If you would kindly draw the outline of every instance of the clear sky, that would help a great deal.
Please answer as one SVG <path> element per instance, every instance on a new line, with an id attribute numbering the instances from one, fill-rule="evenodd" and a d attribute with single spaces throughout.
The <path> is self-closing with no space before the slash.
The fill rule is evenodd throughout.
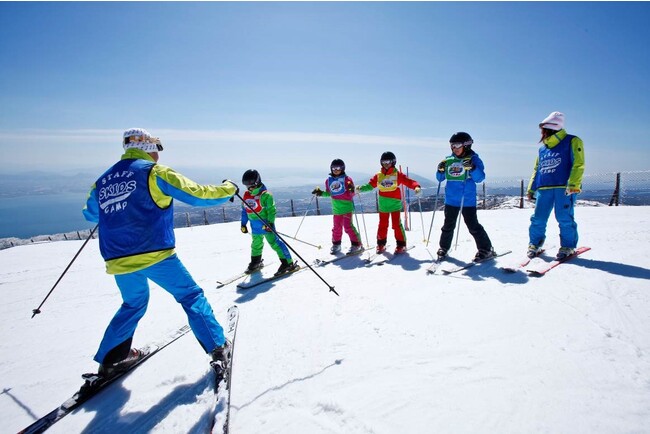
<path id="1" fill-rule="evenodd" d="M 31 169 L 60 171 L 104 168 L 120 157 L 122 130 L 140 126 L 161 137 L 166 147 L 160 162 L 175 167 L 313 168 L 325 175 L 333 158 L 344 158 L 349 170 L 372 173 L 378 169 L 381 152 L 392 149 L 400 163 L 416 173 L 433 178 L 436 163 L 449 153 L 448 138 L 457 130 L 470 132 L 489 176 L 526 176 L 531 172 L 539 137 L 538 123 L 552 111 L 564 111 L 568 132 L 580 136 L 585 142 L 587 173 L 648 169 L 648 128 L 650 121 L 650 2 L 569 2 L 321 3 L 125 2 L 2 3 L 0 12 L 0 172 Z"/>

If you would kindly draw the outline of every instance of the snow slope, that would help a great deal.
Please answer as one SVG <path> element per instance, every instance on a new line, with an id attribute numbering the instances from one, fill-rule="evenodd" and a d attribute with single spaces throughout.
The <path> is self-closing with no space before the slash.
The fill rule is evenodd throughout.
<path id="1" fill-rule="evenodd" d="M 530 210 L 509 209 L 478 212 L 497 250 L 514 250 L 513 254 L 453 275 L 425 275 L 431 257 L 422 242 L 432 215 L 413 213 L 409 242 L 417 246 L 411 253 L 383 266 L 364 267 L 360 258 L 349 258 L 316 270 L 340 292 L 337 298 L 310 270 L 240 293 L 233 284 L 217 290 L 214 283 L 238 272 L 249 262 L 249 237 L 240 233 L 238 222 L 177 230 L 177 250 L 181 259 L 204 289 L 220 322 L 225 322 L 227 307 L 237 303 L 241 313 L 233 376 L 231 427 L 233 433 L 630 433 L 650 432 L 650 254 L 650 207 L 582 207 L 575 210 L 582 244 L 594 249 L 540 278 L 502 272 L 497 266 L 519 259 L 525 252 Z M 37 307 L 83 242 L 71 241 L 22 246 L 0 251 L 0 289 L 3 301 L 0 307 L 0 414 L 3 432 L 16 432 L 59 405 L 81 385 L 80 373 L 96 370 L 92 357 L 105 328 L 122 300 L 111 277 L 105 274 L 96 239 L 90 242 L 34 320 L 30 311 Z M 50 432 L 206 432 L 214 402 L 208 359 L 190 333 L 51 428 Z M 151 304 L 134 337 L 135 346 L 142 346 L 187 323 L 183 311 L 168 294 L 152 284 Z M 307 260 L 328 256 L 331 216 L 307 216 L 297 238 L 323 247 L 322 251 L 289 239 L 290 244 Z M 469 260 L 476 250 L 467 229 L 462 225 L 456 259 Z M 358 216 L 362 237 L 365 229 L 372 245 L 378 215 Z M 278 219 L 277 230 L 293 236 L 302 217 Z M 550 217 L 547 248 L 552 255 L 558 246 L 557 225 Z M 443 213 L 437 212 L 430 252 L 436 249 Z M 278 261 L 268 245 L 263 252 L 267 262 Z"/>

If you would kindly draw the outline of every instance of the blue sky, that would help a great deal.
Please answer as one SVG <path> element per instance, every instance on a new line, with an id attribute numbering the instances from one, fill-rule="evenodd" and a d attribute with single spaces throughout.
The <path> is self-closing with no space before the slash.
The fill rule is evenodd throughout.
<path id="1" fill-rule="evenodd" d="M 456 131 L 469 131 L 491 177 L 529 176 L 534 161 L 539 135 L 537 124 L 552 110 L 565 112 L 568 132 L 580 136 L 585 142 L 587 174 L 647 169 L 649 158 L 647 126 L 650 122 L 650 26 L 650 3 L 578 2 L 321 3 L 125 2 L 5 3 L 0 3 L 0 153 L 3 163 L 0 172 L 37 169 L 59 171 L 105 168 L 119 158 L 122 130 L 143 126 L 167 145 L 160 162 L 178 168 L 215 168 L 215 181 L 239 175 L 221 173 L 228 167 L 307 169 L 326 175 L 331 159 L 344 158 L 350 171 L 374 173 L 382 151 L 393 150 L 404 167 L 432 179 L 437 162 L 449 153 L 448 138 Z"/>

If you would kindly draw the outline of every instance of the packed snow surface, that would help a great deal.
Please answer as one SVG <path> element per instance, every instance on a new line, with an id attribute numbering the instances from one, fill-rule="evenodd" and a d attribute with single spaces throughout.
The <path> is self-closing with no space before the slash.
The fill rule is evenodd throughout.
<path id="1" fill-rule="evenodd" d="M 423 244 L 433 214 L 412 212 L 408 240 L 415 248 L 383 266 L 365 266 L 361 255 L 315 269 L 341 296 L 337 296 L 310 270 L 242 292 L 232 284 L 217 290 L 215 283 L 242 271 L 250 260 L 250 236 L 241 234 L 238 222 L 176 230 L 178 255 L 205 291 L 220 322 L 225 323 L 227 307 L 237 303 L 241 313 L 233 367 L 231 433 L 638 433 L 650 430 L 650 207 L 578 207 L 576 213 L 581 243 L 592 250 L 538 278 L 498 268 L 525 258 L 530 209 L 479 210 L 479 216 L 497 251 L 512 250 L 511 254 L 452 275 L 425 274 L 437 245 L 443 212 L 436 212 L 430 246 Z M 1 382 L 0 411 L 4 432 L 16 432 L 58 406 L 82 384 L 80 374 L 97 370 L 92 358 L 106 326 L 122 301 L 112 277 L 105 274 L 97 240 L 91 240 L 34 319 L 30 317 L 84 241 L 66 241 L 20 246 L 0 251 L 0 313 Z M 208 358 L 190 332 L 53 426 L 51 433 L 92 432 L 207 432 L 215 404 Z M 331 216 L 308 216 L 278 219 L 277 230 L 323 249 L 287 237 L 289 244 L 307 261 L 330 257 Z M 170 295 L 152 283 L 150 306 L 134 337 L 134 345 L 144 347 L 187 323 L 183 312 Z M 477 249 L 463 224 L 449 267 L 471 259 Z M 363 241 L 375 245 L 377 214 L 356 215 Z M 548 262 L 559 246 L 557 225 L 551 215 L 546 246 Z M 272 273 L 278 265 L 274 252 L 266 244 L 263 257 L 274 264 L 263 272 Z M 344 234 L 343 248 L 350 245 Z"/>

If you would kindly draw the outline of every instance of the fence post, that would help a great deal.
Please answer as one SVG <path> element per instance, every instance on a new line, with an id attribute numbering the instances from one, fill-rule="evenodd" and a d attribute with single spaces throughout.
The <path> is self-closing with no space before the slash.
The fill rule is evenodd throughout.
<path id="1" fill-rule="evenodd" d="M 191 225 L 189 212 L 187 212 L 186 215 L 187 227 L 190 227 Z"/>
<path id="2" fill-rule="evenodd" d="M 609 206 L 612 206 L 612 204 L 615 204 L 615 206 L 619 206 L 620 188 L 620 172 L 616 173 L 615 188 L 612 196 L 610 200 Z"/>
<path id="3" fill-rule="evenodd" d="M 291 212 L 291 216 L 294 217 L 296 216 L 294 208 L 294 203 L 293 199 L 290 199 Z"/>
<path id="4" fill-rule="evenodd" d="M 316 214 L 320 216 L 321 215 L 321 211 L 320 210 L 318 197 L 316 195 Z"/>
<path id="5" fill-rule="evenodd" d="M 209 225 L 207 214 L 207 210 L 204 210 L 204 223 L 205 225 Z"/>
<path id="6" fill-rule="evenodd" d="M 524 181 L 522 178 L 520 181 L 520 201 L 519 208 L 522 209 L 524 208 Z"/>

